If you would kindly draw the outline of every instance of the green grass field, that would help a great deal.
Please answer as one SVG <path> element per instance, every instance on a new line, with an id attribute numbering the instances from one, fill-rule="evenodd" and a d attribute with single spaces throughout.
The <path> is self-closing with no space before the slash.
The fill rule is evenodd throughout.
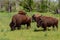
<path id="1" fill-rule="evenodd" d="M 35 29 L 41 30 L 42 28 L 38 28 L 36 27 L 36 23 L 34 22 L 34 23 L 31 23 L 31 28 L 29 29 L 27 31 L 26 26 L 22 25 L 22 27 L 21 30 L 10 31 L 9 23 L 10 23 L 11 19 L 13 15 L 16 14 L 18 12 L 6 13 L 6 12 L 5 13 L 0 13 L 0 40 L 60 40 L 60 14 L 53 14 L 49 12 L 48 13 L 38 13 L 44 15 L 44 16 L 50 16 L 59 19 L 59 24 L 58 24 L 58 27 L 59 27 L 57 32 L 57 30 L 54 31 L 53 28 L 49 28 L 49 29 L 52 29 L 50 31 L 47 30 L 47 31 L 44 32 L 44 31 L 38 31 L 36 32 L 36 31 L 34 31 Z M 27 15 L 29 15 L 31 17 L 34 14 L 39 12 L 31 12 L 29 13 L 29 12 L 27 12 Z M 55 28 L 56 29 L 56 28 Z"/>

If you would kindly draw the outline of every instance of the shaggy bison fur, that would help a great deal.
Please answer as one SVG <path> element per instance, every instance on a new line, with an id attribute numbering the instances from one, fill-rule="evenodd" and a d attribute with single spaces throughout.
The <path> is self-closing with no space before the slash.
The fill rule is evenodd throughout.
<path id="1" fill-rule="evenodd" d="M 20 15 L 20 13 L 16 14 L 12 17 L 12 20 L 10 24 L 10 27 L 12 31 L 16 29 L 16 28 L 19 29 L 21 28 L 21 25 L 25 25 L 26 23 L 27 27 L 28 30 L 29 27 L 31 22 L 31 18 L 24 13 L 22 11 Z"/>
<path id="2" fill-rule="evenodd" d="M 51 17 L 44 16 L 40 15 L 42 16 L 34 14 L 32 17 L 32 19 L 36 21 L 38 29 L 41 25 L 42 28 L 44 28 L 44 32 L 47 28 L 47 27 L 51 27 L 52 26 L 54 30 L 55 25 L 58 30 L 58 19 Z"/>
<path id="3" fill-rule="evenodd" d="M 47 27 L 51 27 L 52 26 L 54 30 L 55 25 L 58 30 L 58 19 L 51 17 L 44 16 L 40 16 L 39 19 L 39 21 L 37 23 L 37 27 L 38 27 L 42 26 L 40 27 L 44 28 L 45 31 Z"/>
<path id="4" fill-rule="evenodd" d="M 19 11 L 18 14 L 27 15 L 25 14 L 28 14 L 23 11 Z"/>

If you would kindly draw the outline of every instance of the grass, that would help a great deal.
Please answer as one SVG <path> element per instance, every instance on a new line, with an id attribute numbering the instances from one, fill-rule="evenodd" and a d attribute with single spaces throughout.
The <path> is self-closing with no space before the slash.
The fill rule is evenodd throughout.
<path id="1" fill-rule="evenodd" d="M 59 19 L 59 23 L 58 26 L 59 27 L 57 32 L 57 30 L 55 30 L 54 32 L 52 28 L 49 28 L 52 30 L 48 31 L 43 32 L 45 31 L 37 31 L 37 32 L 33 30 L 38 29 L 39 30 L 43 28 L 38 28 L 36 27 L 36 23 L 34 22 L 35 23 L 31 23 L 31 28 L 27 30 L 26 27 L 27 26 L 22 26 L 23 29 L 19 30 L 11 31 L 10 30 L 9 24 L 13 15 L 17 13 L 18 12 L 7 13 L 5 12 L 1 13 L 0 11 L 0 40 L 60 40 L 60 14 L 53 14 L 49 12 L 45 13 L 39 13 L 41 15 L 54 17 L 55 18 Z M 39 12 L 29 12 L 31 13 L 27 12 L 27 15 L 31 16 L 30 17 L 34 14 L 35 14 Z"/>

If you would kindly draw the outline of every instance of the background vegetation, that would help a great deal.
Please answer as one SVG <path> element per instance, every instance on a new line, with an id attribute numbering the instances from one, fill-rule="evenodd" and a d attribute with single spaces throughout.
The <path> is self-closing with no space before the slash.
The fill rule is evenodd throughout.
<path id="1" fill-rule="evenodd" d="M 12 12 L 19 11 L 19 10 L 32 11 L 45 12 L 49 11 L 50 12 L 54 11 L 55 13 L 55 10 L 60 8 L 60 0 L 0 0 L 0 7 L 1 11 L 0 9 L 1 13 L 2 11 L 5 12 L 3 11 Z"/>

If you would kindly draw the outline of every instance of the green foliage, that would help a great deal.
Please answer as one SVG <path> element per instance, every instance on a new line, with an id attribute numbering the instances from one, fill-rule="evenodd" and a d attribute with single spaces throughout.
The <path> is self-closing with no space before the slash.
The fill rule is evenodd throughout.
<path id="1" fill-rule="evenodd" d="M 23 4 L 24 10 L 32 11 L 32 8 L 33 0 L 25 0 L 23 1 L 24 3 Z"/>
<path id="2" fill-rule="evenodd" d="M 60 10 L 60 0 L 58 0 L 58 7 Z"/>
<path id="3" fill-rule="evenodd" d="M 47 10 L 47 1 L 49 0 L 42 0 L 41 3 L 41 12 L 46 12 Z"/>
<path id="4" fill-rule="evenodd" d="M 20 8 L 21 8 L 22 5 L 23 10 L 26 10 L 26 11 L 38 11 L 38 12 L 47 12 L 47 11 L 50 11 L 50 9 L 53 11 L 56 9 L 55 9 L 60 7 L 60 0 L 57 0 L 59 3 L 53 2 L 53 1 L 51 2 L 50 0 L 41 0 L 41 1 L 39 1 L 37 0 L 36 2 L 35 0 L 22 0 L 20 1 L 20 0 L 10 0 L 9 2 L 8 0 L 2 1 L 2 2 L 0 1 L 0 4 L 2 4 L 2 6 L 0 5 L 1 8 L 0 9 L 1 9 L 0 11 L 8 11 L 9 8 L 8 6 L 10 5 L 8 3 L 11 3 L 11 6 L 12 7 L 11 10 L 13 12 L 14 11 L 15 12 L 15 11 L 19 11 Z M 47 6 L 48 3 L 49 7 Z M 38 2 L 37 1 L 38 1 Z M 20 6 L 19 6 L 20 5 Z M 49 8 L 50 7 L 50 8 Z"/>

